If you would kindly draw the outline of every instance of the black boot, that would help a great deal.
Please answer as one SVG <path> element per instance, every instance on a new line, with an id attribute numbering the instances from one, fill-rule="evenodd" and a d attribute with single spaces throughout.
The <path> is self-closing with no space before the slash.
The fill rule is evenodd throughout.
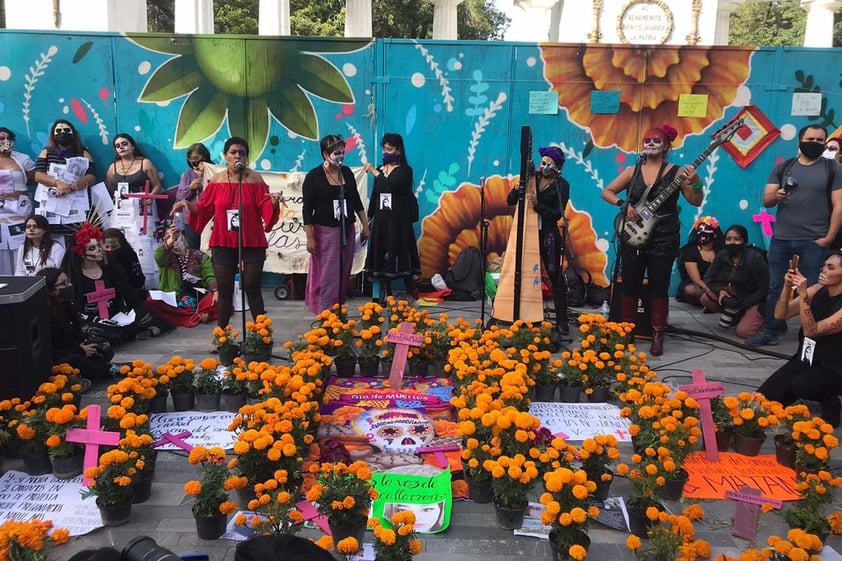
<path id="1" fill-rule="evenodd" d="M 669 302 L 669 298 L 651 298 L 651 315 L 652 337 L 650 348 L 650 354 L 654 356 L 661 356 L 663 352 L 664 335 L 667 322 Z"/>
<path id="2" fill-rule="evenodd" d="M 842 404 L 837 396 L 832 398 L 832 399 L 826 402 L 820 402 L 821 410 L 821 418 L 835 428 L 839 427 L 842 414 Z"/>

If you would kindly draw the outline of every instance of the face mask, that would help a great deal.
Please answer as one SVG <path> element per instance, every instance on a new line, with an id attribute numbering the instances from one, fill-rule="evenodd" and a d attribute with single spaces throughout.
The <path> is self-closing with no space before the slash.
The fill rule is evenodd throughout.
<path id="1" fill-rule="evenodd" d="M 339 154 L 335 154 L 331 153 L 329 157 L 329 161 L 334 165 L 339 166 L 341 166 L 344 161 L 345 157 L 344 153 Z"/>
<path id="2" fill-rule="evenodd" d="M 59 299 L 69 301 L 74 299 L 74 293 L 72 287 L 64 287 L 58 290 L 58 295 Z"/>
<path id="3" fill-rule="evenodd" d="M 803 155 L 809 159 L 816 159 L 820 157 L 824 151 L 824 144 L 817 142 L 807 141 L 809 142 L 799 142 L 799 149 Z"/>
<path id="4" fill-rule="evenodd" d="M 744 244 L 725 244 L 725 248 L 729 255 L 729 256 L 734 257 L 742 254 L 744 250 Z"/>
<path id="5" fill-rule="evenodd" d="M 71 132 L 61 132 L 55 134 L 55 140 L 59 145 L 64 147 L 69 146 L 72 142 L 73 136 Z"/>
<path id="6" fill-rule="evenodd" d="M 3 152 L 7 153 L 11 152 L 14 146 L 14 142 L 10 140 L 2 140 L 4 141 L 0 141 L 0 152 Z"/>
<path id="7" fill-rule="evenodd" d="M 391 164 L 396 162 L 397 160 L 397 154 L 394 153 L 384 152 L 382 156 L 383 165 L 384 164 Z"/>
<path id="8" fill-rule="evenodd" d="M 826 150 L 822 153 L 822 157 L 826 159 L 834 160 L 835 159 L 838 152 L 839 151 L 833 151 L 828 149 L 824 149 Z M 2 144 L 0 144 L 0 150 L 2 150 Z"/>
<path id="9" fill-rule="evenodd" d="M 714 234 L 706 233 L 700 233 L 697 237 L 698 242 L 703 245 L 710 243 L 714 241 Z"/>

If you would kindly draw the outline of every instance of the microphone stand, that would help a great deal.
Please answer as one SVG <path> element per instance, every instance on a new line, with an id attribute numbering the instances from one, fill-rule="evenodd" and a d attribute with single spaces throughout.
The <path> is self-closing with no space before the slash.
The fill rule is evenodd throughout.
<path id="1" fill-rule="evenodd" d="M 241 354 L 245 354 L 246 324 L 245 290 L 243 288 L 244 267 L 243 246 L 243 208 L 242 185 L 245 169 L 245 164 L 238 170 L 237 198 L 238 196 L 238 218 L 239 222 L 237 231 L 238 245 L 239 286 L 241 310 L 242 345 L 243 345 Z"/>
<path id="2" fill-rule="evenodd" d="M 485 326 L 486 299 L 487 295 L 485 278 L 487 273 L 487 262 L 486 258 L 488 233 L 489 223 L 486 219 L 485 208 L 485 189 L 486 177 L 480 178 L 480 199 L 481 203 L 480 228 L 480 251 L 483 263 L 482 265 L 483 275 L 481 286 L 481 325 Z"/>

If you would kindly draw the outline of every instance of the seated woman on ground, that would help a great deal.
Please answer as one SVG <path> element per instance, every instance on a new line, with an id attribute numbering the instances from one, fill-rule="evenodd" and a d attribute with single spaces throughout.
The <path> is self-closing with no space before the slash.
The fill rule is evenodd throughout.
<path id="1" fill-rule="evenodd" d="M 217 284 L 212 263 L 210 257 L 198 250 L 190 249 L 187 245 L 187 237 L 183 231 L 166 223 L 159 229 L 164 240 L 156 249 L 154 257 L 159 270 L 159 289 L 164 292 L 175 292 L 178 307 L 174 308 L 162 301 L 147 300 L 149 306 L 158 316 L 166 318 L 172 324 L 185 327 L 191 327 L 217 319 L 216 305 L 218 297 Z"/>
<path id="2" fill-rule="evenodd" d="M 763 320 L 761 311 L 765 305 L 769 279 L 769 272 L 766 257 L 757 247 L 747 245 L 748 235 L 747 229 L 740 225 L 732 225 L 725 233 L 725 249 L 719 252 L 707 272 L 704 281 L 708 289 L 701 297 L 701 304 L 707 312 L 721 312 L 719 327 L 728 328 L 736 325 L 736 336 L 742 339 L 755 335 L 762 328 Z"/>
<path id="3" fill-rule="evenodd" d="M 72 286 L 66 273 L 57 268 L 50 267 L 40 270 L 38 275 L 45 277 L 48 300 L 52 346 L 52 364 L 67 363 L 79 370 L 82 377 L 92 381 L 115 375 L 119 372 L 117 364 L 112 366 L 110 362 L 115 352 L 107 340 L 94 340 L 86 337 L 82 329 L 82 323 L 73 299 Z"/>
<path id="4" fill-rule="evenodd" d="M 821 407 L 821 417 L 834 427 L 839 427 L 842 408 L 839 398 L 842 393 L 842 252 L 832 249 L 820 272 L 817 284 L 808 287 L 807 280 L 797 268 L 790 267 L 784 277 L 784 289 L 775 306 L 775 318 L 781 321 L 798 315 L 800 321 L 799 346 L 795 354 L 757 389 L 768 399 L 777 401 L 786 406 L 798 400 L 817 401 Z M 793 287 L 798 296 L 791 300 L 789 287 Z"/>
<path id="5" fill-rule="evenodd" d="M 137 253 L 127 240 L 124 234 L 120 229 L 114 228 L 109 228 L 103 231 L 103 248 L 110 263 L 120 266 L 129 283 L 136 289 L 144 289 L 146 282 L 146 278 L 141 266 Z"/>
<path id="6" fill-rule="evenodd" d="M 689 303 L 695 306 L 701 306 L 700 298 L 707 289 L 704 280 L 705 274 L 719 251 L 723 248 L 723 235 L 720 229 L 718 220 L 712 216 L 706 216 L 698 219 L 695 224 L 688 243 L 679 250 L 678 270 L 681 280 L 676 296 L 677 301 Z"/>
<path id="7" fill-rule="evenodd" d="M 52 238 L 48 221 L 43 215 L 31 215 L 25 221 L 25 238 L 23 243 L 18 249 L 16 254 L 14 276 L 33 276 L 43 269 L 49 267 L 60 268 L 65 255 L 65 247 L 58 241 Z"/>
<path id="8" fill-rule="evenodd" d="M 87 223 L 75 232 L 75 241 L 68 265 L 68 271 L 74 294 L 74 301 L 79 309 L 86 335 L 106 339 L 113 345 L 137 339 L 143 339 L 155 336 L 172 327 L 160 319 L 153 316 L 146 305 L 146 292 L 133 287 L 128 281 L 121 267 L 111 264 L 105 259 L 102 242 L 104 237 L 100 229 Z M 119 313 L 127 315 L 126 324 L 120 324 L 113 319 Z"/>

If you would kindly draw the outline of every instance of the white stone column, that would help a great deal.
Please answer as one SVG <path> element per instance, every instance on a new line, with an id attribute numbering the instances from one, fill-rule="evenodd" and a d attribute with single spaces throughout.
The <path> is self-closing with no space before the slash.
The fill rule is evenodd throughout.
<path id="1" fill-rule="evenodd" d="M 536 30 L 536 35 L 535 40 L 540 41 L 548 40 L 552 42 L 558 42 L 560 35 L 561 11 L 563 7 L 563 2 L 560 4 L 558 0 L 514 0 L 514 5 L 528 12 L 533 12 L 537 14 L 541 14 L 542 22 L 545 22 L 542 27 Z"/>
<path id="2" fill-rule="evenodd" d="M 213 0 L 174 0 L 175 33 L 192 34 L 214 34 L 214 21 Z"/>
<path id="3" fill-rule="evenodd" d="M 433 35 L 433 39 L 453 40 L 458 39 L 457 6 L 464 0 L 426 0 L 434 5 Z"/>
<path id="4" fill-rule="evenodd" d="M 745 0 L 719 0 L 717 9 L 714 36 L 714 45 L 729 45 L 730 21 L 730 17 L 739 6 L 745 2 Z"/>
<path id="5" fill-rule="evenodd" d="M 803 46 L 808 47 L 814 47 L 829 48 L 833 46 L 833 32 L 834 12 L 842 6 L 842 1 L 838 0 L 801 0 L 801 7 L 807 11 L 807 16 L 806 27 Z"/>
<path id="6" fill-rule="evenodd" d="M 290 13 L 289 0 L 259 0 L 259 14 L 258 19 L 259 35 L 290 35 Z"/>
<path id="7" fill-rule="evenodd" d="M 372 5 L 371 0 L 346 0 L 345 33 L 345 37 L 372 37 Z"/>

